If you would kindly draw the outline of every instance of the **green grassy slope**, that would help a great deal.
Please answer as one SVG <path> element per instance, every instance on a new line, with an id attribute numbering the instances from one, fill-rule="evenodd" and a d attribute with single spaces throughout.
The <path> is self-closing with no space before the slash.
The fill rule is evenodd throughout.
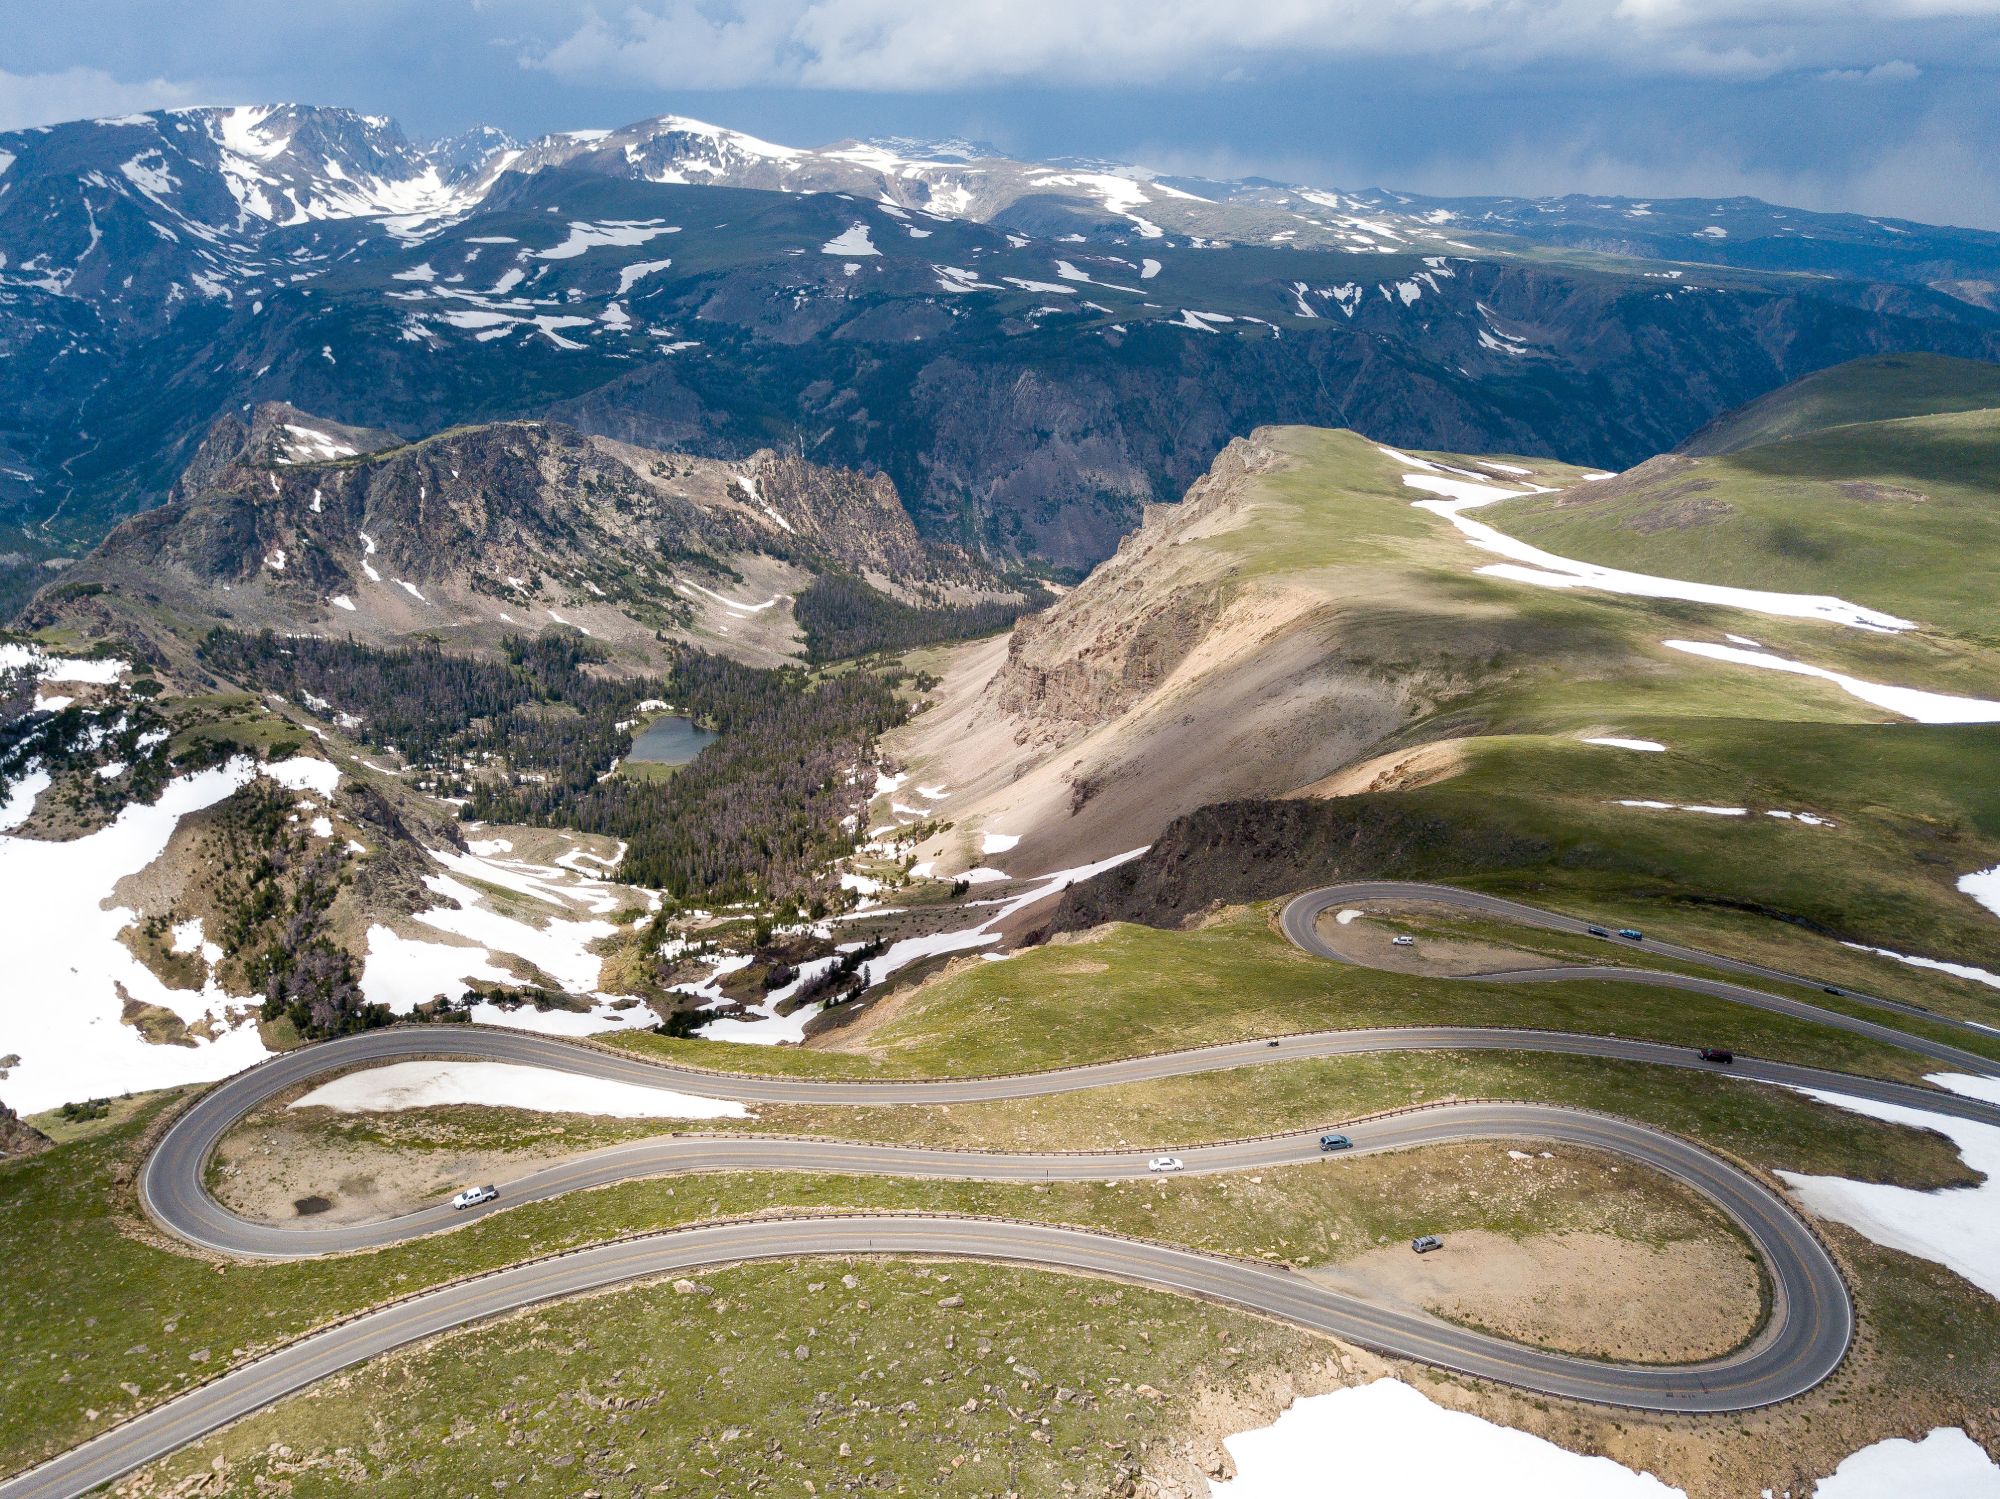
<path id="1" fill-rule="evenodd" d="M 1740 586 L 1834 594 L 1938 628 L 1989 640 L 1997 637 L 1990 584 L 2000 557 L 2000 392 L 1993 391 L 1996 407 L 1848 424 L 1708 458 L 1663 457 L 1608 481 L 1500 503 L 1482 517 L 1510 534 L 1563 556 L 1642 571 Z"/>
<path id="2" fill-rule="evenodd" d="M 1677 452 L 1695 456 L 1724 454 L 1841 425 L 2000 406 L 2000 364 L 1922 353 L 1907 353 L 1852 360 L 1794 381 L 1710 423 L 1681 445 Z"/>
<path id="3" fill-rule="evenodd" d="M 2000 727 L 1921 725 L 1850 696 L 1834 684 L 1692 656 L 1663 642 L 1750 637 L 1781 656 L 1874 682 L 1980 698 L 2000 698 L 2000 649 L 1986 584 L 2000 561 L 2000 510 L 1986 476 L 2000 460 L 2000 413 L 1973 412 L 1846 428 L 1718 460 L 1673 460 L 1698 474 L 1727 468 L 1731 510 L 1656 534 L 1619 527 L 1617 515 L 1660 503 L 1618 481 L 1582 484 L 1577 471 L 1544 461 L 1421 455 L 1450 465 L 1569 492 L 1495 503 L 1480 518 L 1556 552 L 1661 575 L 1841 597 L 1923 620 L 1927 628 L 1891 635 L 1702 604 L 1533 585 L 1481 571 L 1499 560 L 1423 509 L 1406 465 L 1354 433 L 1282 428 L 1262 435 L 1279 459 L 1251 478 L 1230 523 L 1182 543 L 1223 553 L 1234 574 L 1326 597 L 1325 651 L 1348 671 L 1406 687 L 1418 701 L 1360 781 L 1320 787 L 1323 828 L 1226 816 L 1168 834 L 1150 859 L 1099 884 L 1153 881 L 1128 901 L 1073 896 L 1073 926 L 1111 917 L 1171 921 L 1211 901 L 1271 897 L 1328 879 L 1393 874 L 1480 884 L 1590 915 L 1617 910 L 1736 953 L 1770 952 L 1803 931 L 2000 970 L 2000 923 L 1955 886 L 1961 876 L 2000 862 Z M 1995 991 L 1919 975 L 1928 1003 L 1990 1021 Z M 1736 818 L 1624 805 L 1628 800 L 1745 808 Z M 1582 742 L 1603 735 L 1659 741 L 1667 753 L 1639 753 Z M 1848 981 L 1890 990 L 1911 971 L 1871 958 L 1879 976 Z M 1430 745 L 1429 781 L 1400 762 Z M 1815 530 L 1815 505 L 1844 507 Z M 1811 812 L 1819 824 L 1768 815 Z"/>

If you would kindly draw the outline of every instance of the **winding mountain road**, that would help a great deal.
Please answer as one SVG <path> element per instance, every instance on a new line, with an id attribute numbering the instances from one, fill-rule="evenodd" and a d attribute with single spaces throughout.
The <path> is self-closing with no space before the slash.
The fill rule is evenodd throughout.
<path id="1" fill-rule="evenodd" d="M 1556 1396 L 1665 1412 L 1740 1412 L 1809 1391 L 1839 1366 L 1854 1332 L 1853 1305 L 1832 1258 L 1799 1215 L 1754 1176 L 1683 1139 L 1622 1119 L 1549 1105 L 1472 1101 L 1412 1109 L 1342 1125 L 1355 1147 L 1333 1158 L 1321 1154 L 1317 1129 L 1178 1149 L 1190 1172 L 1238 1171 L 1474 1139 L 1547 1141 L 1614 1152 L 1702 1192 L 1758 1247 L 1770 1279 L 1771 1313 L 1756 1339 L 1725 1357 L 1687 1366 L 1621 1365 L 1546 1352 L 1328 1290 L 1278 1267 L 1078 1229 L 1026 1222 L 927 1214 L 805 1216 L 710 1224 L 597 1245 L 426 1291 L 303 1338 L 166 1403 L 0 1486 L 0 1499 L 69 1499 L 338 1370 L 414 1341 L 556 1297 L 720 1263 L 814 1255 L 941 1254 L 1103 1275 L 1252 1310 L 1395 1355 Z M 672 1172 L 768 1169 L 1007 1181 L 1144 1178 L 1151 1150 L 1007 1153 L 743 1135 L 665 1136 L 594 1151 L 504 1185 L 498 1202 L 459 1214 L 441 1206 L 374 1223 L 319 1228 L 250 1222 L 224 1209 L 203 1187 L 204 1168 L 224 1133 L 259 1103 L 319 1075 L 386 1060 L 440 1055 L 519 1063 L 748 1103 L 935 1104 L 1029 1097 L 1302 1058 L 1410 1050 L 1527 1050 L 1706 1069 L 1687 1049 L 1619 1038 L 1477 1027 L 1429 1027 L 1311 1033 L 1006 1077 L 894 1082 L 735 1075 L 667 1064 L 518 1031 L 419 1027 L 366 1033 L 280 1056 L 212 1088 L 170 1124 L 147 1159 L 138 1186 L 146 1208 L 164 1230 L 218 1253 L 247 1258 L 298 1258 L 374 1248 L 468 1224 L 492 1212 L 594 1186 Z M 1520 981 L 1591 977 L 1667 984 L 1852 1030 L 1970 1071 L 2000 1072 L 1987 1058 L 1817 1006 L 1722 981 L 1589 965 L 1500 975 Z M 1567 931 L 1570 919 L 1448 887 L 1380 884 L 1335 886 L 1297 898 L 1284 912 L 1284 931 L 1304 950 L 1337 959 L 1316 934 L 1318 915 L 1340 902 L 1417 897 Z M 2000 1124 L 2000 1107 L 1926 1088 L 1743 1058 L 1730 1075 L 1783 1086 L 1822 1089 Z M 1670 955 L 1804 984 L 1809 981 L 1673 948 Z"/>

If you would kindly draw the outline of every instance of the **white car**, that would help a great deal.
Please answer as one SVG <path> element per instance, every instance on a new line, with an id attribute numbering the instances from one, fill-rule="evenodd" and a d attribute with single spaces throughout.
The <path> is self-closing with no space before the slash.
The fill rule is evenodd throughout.
<path id="1" fill-rule="evenodd" d="M 1392 937 L 1392 945 L 1400 947 L 1414 947 L 1415 937 L 1405 934 Z"/>
<path id="2" fill-rule="evenodd" d="M 1151 1159 L 1148 1163 L 1149 1171 L 1157 1173 L 1170 1173 L 1184 1170 L 1184 1162 L 1178 1157 L 1170 1155 L 1163 1155 Z"/>
<path id="3" fill-rule="evenodd" d="M 463 1189 L 451 1199 L 451 1205 L 454 1209 L 463 1210 L 478 1206 L 497 1198 L 497 1187 L 492 1185 Z"/>

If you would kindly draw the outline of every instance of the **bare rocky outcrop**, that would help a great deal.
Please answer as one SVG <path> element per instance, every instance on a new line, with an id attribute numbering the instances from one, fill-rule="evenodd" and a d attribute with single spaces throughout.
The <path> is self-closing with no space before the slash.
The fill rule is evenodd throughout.
<path id="1" fill-rule="evenodd" d="M 53 1143 L 48 1137 L 19 1117 L 11 1107 L 0 1102 L 0 1158 L 15 1158 L 33 1154 L 49 1147 Z"/>
<path id="2" fill-rule="evenodd" d="M 216 422 L 167 504 L 128 520 L 27 609 L 30 628 L 91 618 L 92 632 L 120 631 L 169 646 L 217 621 L 284 632 L 349 634 L 378 644 L 425 636 L 496 646 L 502 634 L 571 623 L 638 664 L 654 661 L 664 640 L 685 639 L 761 664 L 796 657 L 800 643 L 790 601 L 822 573 L 852 574 L 906 603 L 924 605 L 1016 594 L 960 548 L 920 538 L 891 481 L 767 451 L 738 463 L 657 451 L 546 421 L 509 421 L 447 431 L 413 443 L 266 403 L 246 422 L 231 416 Z"/>
<path id="3" fill-rule="evenodd" d="M 1265 566 L 1228 543 L 1228 534 L 1249 526 L 1292 523 L 1291 504 L 1266 482 L 1295 463 L 1283 428 L 1232 441 L 1181 504 L 1147 506 L 1141 524 L 1089 578 L 1044 613 L 1022 620 L 1007 641 L 964 652 L 932 706 L 892 747 L 954 791 L 944 808 L 954 825 L 919 851 L 950 866 L 986 862 L 983 832 L 1020 838 L 1019 868 L 1066 868 L 1146 843 L 1173 819 L 1206 803 L 1280 794 L 1321 780 L 1360 757 L 1406 722 L 1424 686 L 1418 673 L 1395 677 L 1371 667 L 1384 625 L 1358 614 L 1335 576 L 1318 566 Z"/>

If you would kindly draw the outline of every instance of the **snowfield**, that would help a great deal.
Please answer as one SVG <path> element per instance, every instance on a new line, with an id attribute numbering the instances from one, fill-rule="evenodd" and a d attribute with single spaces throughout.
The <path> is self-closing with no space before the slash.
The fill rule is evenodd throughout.
<path id="1" fill-rule="evenodd" d="M 837 236 L 820 246 L 822 254 L 840 257 L 878 256 L 880 252 L 873 244 L 868 227 L 865 223 L 857 221 Z"/>
<path id="2" fill-rule="evenodd" d="M 1919 1443 L 1896 1437 L 1878 1442 L 1847 1457 L 1832 1475 L 1816 1483 L 1812 1499 L 1901 1499 L 1918 1494 L 1933 1499 L 2000 1499 L 2000 1470 L 1961 1428 L 1935 1428 Z"/>
<path id="3" fill-rule="evenodd" d="M 1237 1477 L 1209 1482 L 1211 1499 L 1302 1499 L 1306 1496 L 1332 1496 L 1477 1495 L 1481 1499 L 1667 1499 L 1683 1493 L 1647 1473 L 1636 1473 L 1607 1458 L 1582 1456 L 1532 1435 L 1438 1406 L 1408 1384 L 1387 1377 L 1370 1384 L 1297 1399 L 1272 1425 L 1225 1438 Z"/>
<path id="4" fill-rule="evenodd" d="M 1820 620 L 1883 633 L 1914 629 L 1916 623 L 1831 596 L 1793 594 L 1664 578 L 1563 558 L 1516 539 L 1466 514 L 1504 499 L 1549 492 L 1545 487 L 1502 488 L 1475 474 L 1454 478 L 1440 465 L 1386 448 L 1378 449 L 1417 471 L 1402 475 L 1404 485 L 1440 495 L 1440 499 L 1414 502 L 1415 506 L 1446 518 L 1475 546 L 1513 560 L 1479 569 L 1482 574 L 1553 588 L 1582 587 L 1640 597 L 1685 600 L 1783 617 Z"/>
<path id="5" fill-rule="evenodd" d="M 512 849 L 507 839 L 475 841 L 467 852 L 433 851 L 430 857 L 452 873 L 425 875 L 424 884 L 439 902 L 409 919 L 456 941 L 434 941 L 377 924 L 369 929 L 361 985 L 365 997 L 401 1014 L 440 995 L 454 1000 L 473 982 L 515 985 L 530 981 L 528 973 L 508 966 L 508 960 L 533 966 L 567 992 L 594 1000 L 588 1011 L 477 1003 L 471 1012 L 474 1021 L 564 1036 L 588 1035 L 609 1029 L 650 1027 L 657 1019 L 643 1003 L 598 989 L 603 962 L 591 947 L 620 928 L 605 918 L 635 893 L 576 866 L 589 852 L 574 849 L 552 865 L 495 857 Z M 540 924 L 489 908 L 468 879 L 494 885 L 546 907 Z M 657 894 L 642 892 L 648 908 L 657 907 Z M 587 910 L 593 919 L 576 919 L 573 910 Z"/>
<path id="6" fill-rule="evenodd" d="M 1953 696 L 1871 682 L 1759 650 L 1705 642 L 1672 639 L 1661 642 L 1668 648 L 1721 662 L 1750 666 L 1828 681 L 1857 699 L 1923 724 L 1971 724 L 2000 722 L 2000 702 Z"/>
<path id="7" fill-rule="evenodd" d="M 1816 1215 L 1846 1224 L 1876 1243 L 1945 1265 L 1996 1299 L 2000 1299 L 2000 1128 L 1908 1107 L 1875 1102 L 1820 1090 L 1798 1089 L 1819 1102 L 1882 1121 L 1933 1131 L 1953 1140 L 1965 1165 L 1986 1177 L 1978 1186 L 1932 1191 L 1778 1171 L 1797 1200 Z M 2000 1080 L 1957 1074 L 1937 1074 L 1926 1080 L 1963 1095 L 2000 1103 Z"/>
<path id="8" fill-rule="evenodd" d="M 25 1114 L 71 1101 L 218 1079 L 268 1055 L 255 1024 L 257 999 L 227 995 L 210 976 L 199 991 L 166 987 L 118 938 L 138 917 L 130 908 L 105 905 L 118 881 L 142 870 L 161 855 L 183 817 L 223 801 L 261 773 L 255 761 L 239 758 L 171 781 L 153 805 L 128 805 L 106 827 L 76 840 L 56 842 L 0 835 L 0 899 L 14 931 L 42 934 L 40 940 L 11 944 L 9 981 L 0 994 L 0 1056 L 18 1054 L 5 1086 L 7 1101 Z M 126 1000 L 167 1011 L 186 1024 L 188 1045 L 150 1043 L 123 1018 Z M 339 772 L 327 762 L 301 758 L 260 769 L 293 789 L 324 784 Z M 9 799 L 7 814 L 19 821 L 48 781 L 40 775 L 23 779 Z"/>
<path id="9" fill-rule="evenodd" d="M 1894 950 L 1844 941 L 1844 946 L 1867 952 L 1913 966 L 1941 972 L 2000 989 L 2000 974 L 1980 967 L 1902 953 Z"/>
<path id="10" fill-rule="evenodd" d="M 668 1118 L 701 1119 L 749 1117 L 747 1109 L 738 1102 L 705 1098 L 670 1090 L 593 1078 L 549 1068 L 499 1063 L 422 1060 L 394 1063 L 345 1074 L 315 1088 L 287 1106 L 292 1109 L 323 1107 L 346 1113 L 398 1110 L 449 1105 L 483 1105 L 626 1118 Z"/>
<path id="11" fill-rule="evenodd" d="M 1096 863 L 1039 876 L 1014 895 L 994 901 L 984 919 L 974 926 L 899 940 L 879 956 L 863 964 L 861 971 L 868 984 L 877 984 L 907 965 L 927 958 L 970 951 L 1000 941 L 998 927 L 1007 917 L 1076 881 L 1087 879 L 1142 855 L 1146 850 L 1144 846 Z M 795 982 L 768 994 L 760 1005 L 746 1014 L 718 1018 L 698 1027 L 696 1033 L 707 1039 L 766 1045 L 800 1042 L 808 1023 L 821 1012 L 817 1005 L 802 1005 L 786 1016 L 777 1012 L 800 989 L 831 967 L 834 959 L 828 956 L 802 964 Z M 704 985 L 678 984 L 680 991 L 722 997 L 712 986 L 717 977 L 752 960 L 746 957 L 724 959 Z M 890 781 L 878 772 L 878 787 Z M 839 951 L 850 951 L 860 944 L 848 944 Z"/>
<path id="12" fill-rule="evenodd" d="M 1373 1499 L 1393 1495 L 1519 1499 L 1686 1499 L 1684 1491 L 1604 1457 L 1579 1455 L 1536 1436 L 1436 1405 L 1408 1384 L 1386 1377 L 1367 1385 L 1297 1399 L 1273 1424 L 1224 1439 L 1238 1476 L 1209 1482 L 1210 1499 Z M 1907 1499 L 1918 1494 L 1943 1499 L 2000 1499 L 2000 1470 L 1961 1429 L 1937 1428 L 1918 1443 L 1894 1437 L 1855 1452 L 1809 1490 L 1813 1499 Z"/>

